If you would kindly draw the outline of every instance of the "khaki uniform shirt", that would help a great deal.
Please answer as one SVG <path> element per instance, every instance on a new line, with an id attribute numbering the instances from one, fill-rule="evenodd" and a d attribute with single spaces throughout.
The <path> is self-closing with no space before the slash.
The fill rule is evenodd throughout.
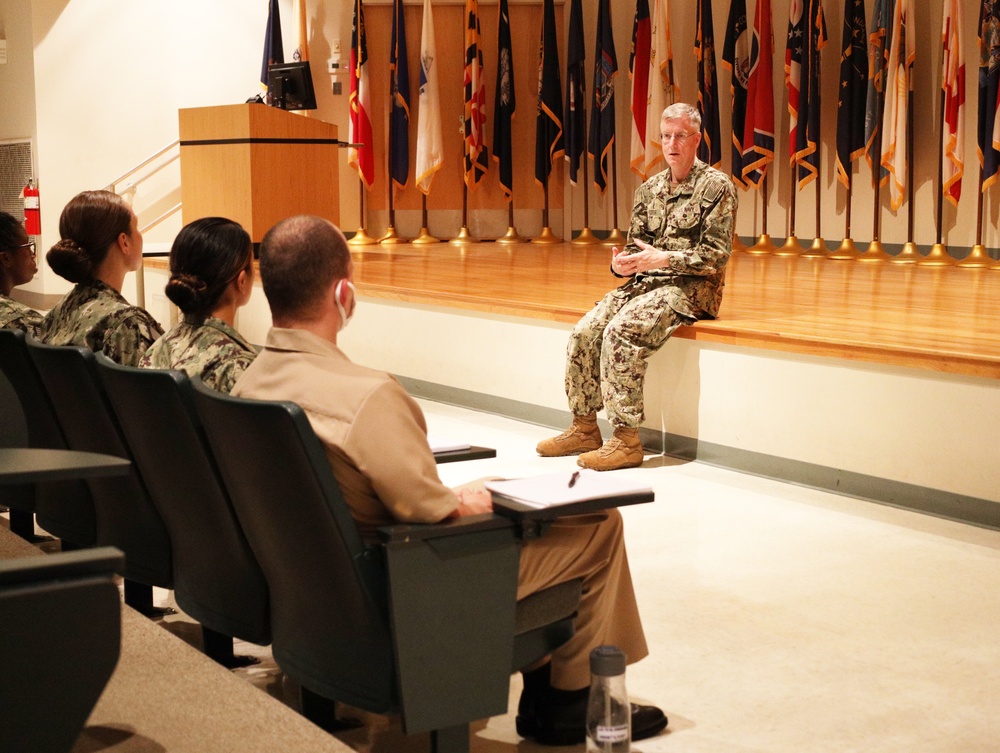
<path id="1" fill-rule="evenodd" d="M 144 309 L 130 304 L 118 291 L 98 280 L 90 280 L 76 285 L 59 304 L 46 315 L 40 335 L 44 342 L 54 345 L 70 345 L 86 347 L 96 352 L 102 352 L 116 362 L 124 365 L 137 366 L 142 356 L 151 344 L 164 333 L 162 328 Z"/>
<path id="2" fill-rule="evenodd" d="M 336 479 L 364 538 L 372 541 L 377 527 L 398 522 L 437 523 L 450 515 L 458 505 L 457 495 L 440 481 L 432 451 L 428 445 L 425 420 L 418 405 L 391 375 L 354 364 L 333 343 L 303 330 L 271 328 L 264 349 L 235 384 L 232 395 L 267 400 L 290 400 L 302 407 L 324 448 Z"/>
<path id="3" fill-rule="evenodd" d="M 0 329 L 18 329 L 37 338 L 43 319 L 42 315 L 29 307 L 6 296 L 0 294 Z"/>
<path id="4" fill-rule="evenodd" d="M 654 287 L 671 286 L 675 289 L 667 303 L 674 311 L 696 319 L 717 317 L 724 285 L 724 268 L 730 257 L 738 198 L 731 180 L 723 173 L 696 159 L 690 173 L 678 186 L 671 190 L 669 168 L 648 179 L 636 190 L 626 253 L 639 251 L 633 240 L 639 239 L 671 254 L 667 266 L 636 275 L 635 282 L 651 281 Z"/>
<path id="5" fill-rule="evenodd" d="M 188 317 L 161 337 L 147 350 L 140 363 L 142 367 L 162 369 L 178 369 L 193 377 L 198 376 L 207 385 L 221 392 L 230 393 L 237 380 L 257 355 L 257 349 L 244 339 L 241 334 L 220 319 L 210 316 L 203 320 Z"/>

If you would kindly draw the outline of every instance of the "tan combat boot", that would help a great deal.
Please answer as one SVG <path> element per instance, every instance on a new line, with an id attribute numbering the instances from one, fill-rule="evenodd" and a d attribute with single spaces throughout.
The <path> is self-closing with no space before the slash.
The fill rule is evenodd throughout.
<path id="1" fill-rule="evenodd" d="M 601 471 L 614 470 L 640 466 L 644 460 L 643 450 L 638 434 L 638 428 L 619 427 L 615 428 L 613 436 L 607 440 L 600 449 L 580 455 L 577 462 L 580 467 Z"/>
<path id="2" fill-rule="evenodd" d="M 598 449 L 602 444 L 602 437 L 597 424 L 596 413 L 583 416 L 574 416 L 572 425 L 564 432 L 558 436 L 541 441 L 536 448 L 537 453 L 544 457 L 555 457 L 571 455 Z"/>

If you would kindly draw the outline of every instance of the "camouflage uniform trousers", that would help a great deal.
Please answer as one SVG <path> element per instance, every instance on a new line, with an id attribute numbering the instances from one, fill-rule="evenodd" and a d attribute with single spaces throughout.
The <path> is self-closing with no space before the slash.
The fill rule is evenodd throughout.
<path id="1" fill-rule="evenodd" d="M 640 281 L 633 280 L 609 293 L 575 325 L 568 344 L 565 386 L 570 408 L 574 415 L 586 415 L 604 408 L 612 426 L 634 428 L 640 426 L 644 418 L 643 384 L 649 356 L 661 347 L 678 327 L 694 321 L 689 317 L 679 314 L 666 304 L 673 290 L 659 281 L 646 278 Z"/>

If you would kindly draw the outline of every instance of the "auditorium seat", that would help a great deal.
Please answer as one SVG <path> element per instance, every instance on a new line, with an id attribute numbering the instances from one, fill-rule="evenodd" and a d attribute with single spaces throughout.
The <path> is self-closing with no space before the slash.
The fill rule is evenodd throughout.
<path id="1" fill-rule="evenodd" d="M 122 568 L 122 553 L 112 547 L 0 560 L 0 653 L 3 657 L 0 686 L 0 751 L 42 753 L 65 753 L 70 750 L 118 663 L 121 637 L 121 603 L 113 574 Z"/>
<path id="2" fill-rule="evenodd" d="M 67 445 L 63 432 L 55 416 L 53 408 L 36 368 L 28 354 L 25 333 L 16 330 L 0 329 L 0 367 L 16 394 L 26 430 L 27 446 L 34 448 L 66 449 Z M 62 540 L 64 549 L 93 545 L 96 541 L 96 528 L 94 504 L 88 488 L 83 482 L 74 480 L 36 484 L 20 493 L 22 509 L 34 510 L 39 523 L 46 531 Z"/>
<path id="3" fill-rule="evenodd" d="M 400 715 L 406 735 L 430 731 L 433 750 L 443 753 L 469 751 L 469 722 L 507 712 L 510 673 L 549 654 L 572 635 L 580 582 L 561 585 L 532 601 L 548 601 L 545 619 L 519 625 L 516 598 L 519 550 L 515 528 L 508 520 L 487 513 L 436 525 L 400 525 L 383 528 L 380 544 L 364 544 L 332 473 L 326 456 L 302 409 L 293 403 L 249 400 L 218 393 L 195 380 L 195 402 L 244 531 L 268 581 L 272 603 L 273 657 L 284 672 L 303 687 L 303 712 L 322 726 L 332 722 L 333 701 L 341 701 L 371 712 Z"/>
<path id="4" fill-rule="evenodd" d="M 162 519 L 150 499 L 138 471 L 133 466 L 127 476 L 87 479 L 95 503 L 97 544 L 116 546 L 125 553 L 125 603 L 150 616 L 160 615 L 165 611 L 152 606 L 152 587 L 174 588 L 169 535 Z M 28 339 L 28 351 L 38 370 L 70 449 L 93 452 L 132 459 L 97 374 L 95 355 L 89 349 L 72 346 L 51 346 Z"/>
<path id="5" fill-rule="evenodd" d="M 218 474 L 214 459 L 207 449 L 205 436 L 195 411 L 190 380 L 183 372 L 133 368 L 115 363 L 102 354 L 97 354 L 98 372 L 142 479 L 168 530 L 171 541 L 175 598 L 182 610 L 202 624 L 205 653 L 226 666 L 245 666 L 248 657 L 233 657 L 233 636 L 262 646 L 271 642 L 268 592 L 264 577 L 249 547 Z"/>

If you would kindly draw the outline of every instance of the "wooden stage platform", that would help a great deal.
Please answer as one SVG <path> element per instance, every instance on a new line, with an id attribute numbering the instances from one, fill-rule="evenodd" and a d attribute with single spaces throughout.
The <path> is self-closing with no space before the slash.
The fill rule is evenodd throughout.
<path id="1" fill-rule="evenodd" d="M 726 292 L 719 318 L 679 329 L 675 337 L 1000 379 L 1000 270 L 748 254 L 735 252 L 728 266 Z M 352 248 L 358 292 L 364 296 L 562 322 L 574 322 L 619 281 L 609 272 L 610 246 L 511 244 L 485 242 L 458 246 L 445 243 L 424 245 L 362 246 Z"/>

